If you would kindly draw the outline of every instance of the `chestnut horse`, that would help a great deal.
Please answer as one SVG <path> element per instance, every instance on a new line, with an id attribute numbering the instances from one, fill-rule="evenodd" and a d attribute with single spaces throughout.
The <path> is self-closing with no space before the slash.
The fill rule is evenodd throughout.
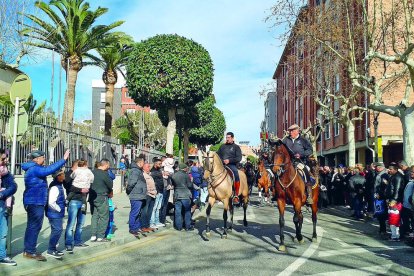
<path id="1" fill-rule="evenodd" d="M 306 201 L 305 184 L 302 178 L 292 163 L 290 151 L 286 145 L 279 139 L 275 142 L 271 142 L 271 145 L 274 145 L 273 162 L 273 170 L 276 179 L 274 185 L 277 195 L 277 203 L 279 211 L 280 239 L 279 251 L 286 251 L 286 248 L 284 244 L 284 228 L 285 224 L 284 215 L 287 198 L 293 204 L 294 210 L 294 214 L 293 221 L 295 225 L 296 233 L 296 238 L 299 243 L 304 243 L 302 232 L 303 216 L 301 209 L 304 205 Z M 313 191 L 313 204 L 311 205 L 312 213 L 313 230 L 312 241 L 315 242 L 317 241 L 316 225 L 317 221 L 317 206 L 319 193 L 318 182 L 312 187 Z"/>
<path id="2" fill-rule="evenodd" d="M 259 195 L 261 203 L 263 203 L 263 198 L 261 195 L 262 188 L 264 191 L 264 197 L 266 202 L 268 202 L 269 194 L 269 189 L 270 189 L 272 185 L 272 181 L 271 177 L 264 164 L 264 160 L 259 160 L 258 165 L 258 173 L 260 177 L 257 182 L 258 184 Z"/>
<path id="3" fill-rule="evenodd" d="M 210 237 L 210 216 L 211 210 L 216 200 L 221 201 L 224 206 L 223 216 L 224 224 L 224 231 L 221 238 L 227 238 L 227 211 L 230 211 L 231 217 L 230 226 L 228 230 L 231 231 L 233 226 L 233 216 L 234 210 L 232 202 L 233 192 L 233 181 L 231 176 L 224 166 L 219 156 L 216 152 L 210 151 L 207 153 L 203 152 L 204 166 L 204 179 L 208 179 L 208 190 L 209 196 L 208 201 L 208 205 L 206 209 L 207 220 L 206 229 L 206 235 Z M 246 214 L 249 198 L 249 191 L 246 174 L 239 169 L 240 184 L 239 195 L 240 201 L 243 205 L 244 215 L 244 221 L 243 219 L 244 226 L 247 226 Z"/>

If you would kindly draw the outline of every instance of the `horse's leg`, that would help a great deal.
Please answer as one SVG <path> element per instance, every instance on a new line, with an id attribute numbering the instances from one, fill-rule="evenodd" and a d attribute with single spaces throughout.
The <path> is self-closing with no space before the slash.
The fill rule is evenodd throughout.
<path id="1" fill-rule="evenodd" d="M 210 215 L 212 207 L 213 206 L 215 202 L 215 198 L 214 198 L 210 196 L 209 196 L 207 209 L 206 210 L 207 219 L 206 230 L 206 235 L 209 236 L 210 236 L 210 225 L 209 223 L 210 219 Z"/>
<path id="2" fill-rule="evenodd" d="M 234 209 L 233 205 L 232 200 L 229 200 L 229 204 L 230 216 L 231 216 L 230 221 L 230 225 L 228 229 L 229 232 L 231 232 L 233 228 L 233 221 Z"/>
<path id="3" fill-rule="evenodd" d="M 243 207 L 244 215 L 243 224 L 246 228 L 248 226 L 247 217 L 247 210 L 249 199 L 249 197 L 244 195 L 243 196 Z"/>
<path id="4" fill-rule="evenodd" d="M 228 198 L 223 201 L 224 206 L 223 213 L 223 218 L 224 224 L 222 238 L 227 238 L 227 225 L 228 213 L 229 205 L 229 201 L 232 201 Z"/>
<path id="5" fill-rule="evenodd" d="M 277 201 L 278 208 L 279 212 L 279 218 L 280 234 L 279 232 L 280 240 L 279 251 L 286 251 L 286 248 L 284 244 L 284 230 L 285 222 L 284 218 L 285 206 L 285 200 L 283 199 L 278 198 Z"/>
<path id="6" fill-rule="evenodd" d="M 318 209 L 317 204 L 317 200 L 314 200 L 314 202 L 311 207 L 312 209 L 312 217 L 313 229 L 312 242 L 316 242 L 317 240 L 316 223 L 317 225 L 317 215 Z"/>
<path id="7" fill-rule="evenodd" d="M 303 220 L 303 215 L 301 211 L 301 205 L 302 207 L 301 199 L 296 199 L 294 202 L 294 214 L 293 221 L 295 225 L 296 233 L 296 238 L 299 243 L 303 243 L 303 237 L 301 232 L 302 228 Z"/>

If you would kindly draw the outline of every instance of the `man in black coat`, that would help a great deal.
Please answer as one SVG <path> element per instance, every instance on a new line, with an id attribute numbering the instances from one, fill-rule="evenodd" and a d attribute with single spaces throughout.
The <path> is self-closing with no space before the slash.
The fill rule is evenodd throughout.
<path id="1" fill-rule="evenodd" d="M 289 136 L 283 139 L 283 143 L 290 149 L 293 154 L 292 157 L 296 160 L 293 160 L 295 166 L 300 167 L 305 172 L 307 180 L 306 186 L 307 196 L 307 201 L 306 199 L 307 204 L 313 204 L 312 193 L 312 188 L 313 184 L 311 181 L 310 173 L 307 166 L 308 158 L 313 154 L 313 150 L 312 146 L 308 140 L 304 137 L 300 135 L 300 130 L 298 125 L 294 124 L 288 128 Z"/>
<path id="2" fill-rule="evenodd" d="M 391 164 L 388 168 L 388 173 L 390 176 L 389 185 L 387 186 L 386 193 L 386 197 L 390 204 L 394 203 L 402 203 L 403 199 L 404 185 L 404 179 L 402 174 L 398 172 L 398 166 L 395 164 Z"/>
<path id="3" fill-rule="evenodd" d="M 381 162 L 377 162 L 376 164 L 375 162 L 376 170 L 377 174 L 375 180 L 375 191 L 374 189 L 375 194 L 374 195 L 377 200 L 385 202 L 386 198 L 387 200 L 386 193 L 387 189 L 390 184 L 389 181 L 389 176 L 386 171 L 385 168 L 384 164 Z M 380 229 L 379 230 L 379 234 L 385 236 L 386 236 L 387 232 L 386 231 L 386 222 L 388 214 L 387 207 L 385 203 L 383 205 L 383 209 L 384 209 L 382 213 L 378 213 L 378 210 L 376 210 L 376 216 L 379 222 Z"/>
<path id="4" fill-rule="evenodd" d="M 369 167 L 365 176 L 366 180 L 365 191 L 365 199 L 367 203 L 367 210 L 368 214 L 373 214 L 374 210 L 374 200 L 375 180 L 376 176 L 375 165 L 374 163 L 371 163 Z"/>
<path id="5" fill-rule="evenodd" d="M 191 198 L 192 196 L 191 189 L 193 185 L 188 174 L 188 168 L 186 164 L 182 163 L 179 166 L 179 170 L 172 176 L 172 180 L 174 187 L 175 214 L 174 220 L 175 222 L 175 228 L 180 231 L 183 228 L 182 213 L 184 213 L 184 222 L 186 231 L 194 230 L 194 228 L 191 224 Z"/>
<path id="6" fill-rule="evenodd" d="M 348 186 L 350 194 L 353 199 L 353 205 L 354 215 L 356 219 L 361 219 L 363 218 L 362 214 L 363 208 L 363 199 L 364 189 L 366 181 L 364 177 L 359 173 L 361 173 L 358 167 L 353 170 L 353 175 L 349 180 L 349 186 Z"/>
<path id="7" fill-rule="evenodd" d="M 240 147 L 234 143 L 234 135 L 231 131 L 226 134 L 226 143 L 222 145 L 217 152 L 224 164 L 230 168 L 234 175 L 235 180 L 234 184 L 235 194 L 233 200 L 233 204 L 239 204 L 239 198 L 238 198 L 240 186 L 240 180 L 237 167 L 238 163 L 242 160 L 242 155 Z"/>

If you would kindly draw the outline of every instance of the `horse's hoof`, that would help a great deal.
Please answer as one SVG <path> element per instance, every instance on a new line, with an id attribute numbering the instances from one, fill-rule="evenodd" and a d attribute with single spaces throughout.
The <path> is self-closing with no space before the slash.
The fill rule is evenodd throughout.
<path id="1" fill-rule="evenodd" d="M 227 234 L 223 234 L 222 237 L 222 239 L 227 239 Z"/>
<path id="2" fill-rule="evenodd" d="M 247 227 L 248 225 L 247 221 L 244 222 L 244 227 Z"/>
<path id="3" fill-rule="evenodd" d="M 304 243 L 304 239 L 302 238 L 300 241 L 298 238 L 294 237 L 293 240 L 293 242 L 297 243 L 302 244 Z"/>
<path id="4" fill-rule="evenodd" d="M 211 236 L 211 233 L 210 232 L 206 232 L 206 236 L 209 237 Z"/>
<path id="5" fill-rule="evenodd" d="M 228 232 L 232 232 L 233 228 L 228 228 L 227 230 Z"/>
<path id="6" fill-rule="evenodd" d="M 312 240 L 313 243 L 316 243 L 317 242 L 317 238 L 315 237 L 313 237 Z"/>
<path id="7" fill-rule="evenodd" d="M 300 244 L 304 244 L 304 242 L 305 242 L 303 238 L 301 238 L 303 239 L 299 241 Z"/>
<path id="8" fill-rule="evenodd" d="M 282 252 L 286 252 L 286 248 L 285 245 L 280 245 L 278 249 L 278 250 Z"/>

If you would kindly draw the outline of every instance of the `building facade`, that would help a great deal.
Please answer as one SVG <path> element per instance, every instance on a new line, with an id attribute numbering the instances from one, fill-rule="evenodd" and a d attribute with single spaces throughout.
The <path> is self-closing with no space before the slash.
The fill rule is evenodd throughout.
<path id="1" fill-rule="evenodd" d="M 311 86 L 311 81 L 319 77 L 310 67 L 309 62 L 303 62 L 311 55 L 315 55 L 316 50 L 312 51 L 299 36 L 292 35 L 288 41 L 273 75 L 273 79 L 276 83 L 275 96 L 276 113 L 274 117 L 277 136 L 283 137 L 287 128 L 293 124 L 297 124 L 303 129 L 314 127 L 320 117 L 318 113 L 319 108 L 312 95 L 300 92 Z M 326 126 L 317 143 L 317 154 L 321 164 L 333 166 L 341 164 L 347 164 L 348 156 L 348 141 L 346 129 L 335 121 L 331 121 Z M 384 114 L 380 114 L 377 121 L 377 131 L 382 150 L 379 160 L 383 160 L 386 164 L 393 161 L 397 161 L 403 159 L 402 148 L 402 129 L 401 124 L 397 118 Z M 361 121 L 355 121 L 356 162 L 365 164 L 373 161 L 375 155 L 373 151 L 375 143 L 374 134 L 374 112 L 366 112 Z M 332 74 L 332 85 L 333 93 L 339 93 L 346 96 L 350 90 L 350 82 L 345 72 L 340 68 Z M 386 103 L 392 105 L 402 97 L 404 89 L 398 88 Z M 357 102 L 357 106 L 365 106 L 373 98 L 365 97 L 360 97 Z M 323 1 L 309 0 L 308 7 L 318 5 Z M 333 112 L 339 108 L 339 104 L 331 102 Z M 368 71 L 375 71 L 375 67 L 367 68 Z M 360 41 L 365 40 L 360 37 Z M 328 72 L 320 72 L 324 74 Z"/>
<path id="2" fill-rule="evenodd" d="M 264 128 L 263 130 L 264 132 L 268 132 L 270 136 L 276 135 L 277 131 L 277 123 L 276 125 L 277 119 L 277 113 L 276 96 L 276 92 L 270 92 L 266 94 L 268 95 L 267 96 L 264 104 L 265 110 Z"/>
<path id="3" fill-rule="evenodd" d="M 92 132 L 95 133 L 103 132 L 105 123 L 105 114 L 106 92 L 105 85 L 102 80 L 92 80 Z M 123 84 L 122 82 L 118 82 L 115 86 L 114 94 L 113 111 L 113 115 L 114 121 L 121 117 L 122 113 L 121 104 L 121 92 Z"/>

